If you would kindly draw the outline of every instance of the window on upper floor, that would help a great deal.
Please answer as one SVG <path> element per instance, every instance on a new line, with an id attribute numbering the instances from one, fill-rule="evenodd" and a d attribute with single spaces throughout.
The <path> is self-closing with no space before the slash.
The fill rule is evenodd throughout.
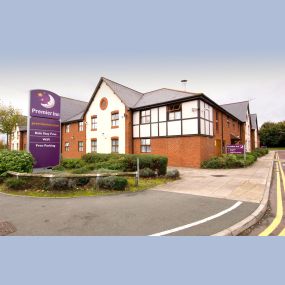
<path id="1" fill-rule="evenodd" d="M 171 120 L 177 120 L 181 119 L 181 104 L 177 103 L 179 104 L 175 104 L 169 105 L 167 108 L 168 118 L 169 122 Z"/>
<path id="2" fill-rule="evenodd" d="M 219 113 L 220 112 L 216 111 L 216 131 L 219 132 Z"/>
<path id="3" fill-rule="evenodd" d="M 150 153 L 151 151 L 151 146 L 150 139 L 141 139 L 141 152 L 144 153 Z"/>
<path id="4" fill-rule="evenodd" d="M 148 110 L 143 110 L 145 111 L 141 111 L 140 114 L 140 122 L 141 124 L 145 124 L 150 123 L 151 119 L 151 114 L 150 112 L 152 111 Z"/>
<path id="5" fill-rule="evenodd" d="M 67 153 L 70 149 L 70 143 L 69 142 L 65 142 L 65 150 Z"/>
<path id="6" fill-rule="evenodd" d="M 84 122 L 82 121 L 78 123 L 78 130 L 79 132 L 84 131 Z"/>
<path id="7" fill-rule="evenodd" d="M 231 117 L 227 116 L 227 126 L 229 129 L 230 125 L 230 118 Z"/>
<path id="8" fill-rule="evenodd" d="M 68 125 L 65 125 L 65 133 L 69 133 L 70 131 L 70 124 L 66 124 Z"/>
<path id="9" fill-rule="evenodd" d="M 96 139 L 92 139 L 91 142 L 91 152 L 93 153 L 97 153 L 97 140 Z"/>
<path id="10" fill-rule="evenodd" d="M 91 117 L 91 130 L 97 130 L 97 116 L 95 115 Z"/>
<path id="11" fill-rule="evenodd" d="M 116 128 L 119 127 L 119 112 L 117 111 L 113 111 L 111 114 L 111 126 L 112 128 Z"/>
<path id="12" fill-rule="evenodd" d="M 111 140 L 111 149 L 112 153 L 119 153 L 119 139 L 116 138 L 115 140 L 115 138 Z"/>

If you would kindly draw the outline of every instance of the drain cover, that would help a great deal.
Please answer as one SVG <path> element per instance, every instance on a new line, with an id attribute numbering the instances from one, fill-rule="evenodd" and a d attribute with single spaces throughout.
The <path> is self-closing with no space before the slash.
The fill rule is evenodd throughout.
<path id="1" fill-rule="evenodd" d="M 228 175 L 211 175 L 214 177 L 226 177 Z"/>
<path id="2" fill-rule="evenodd" d="M 8 222 L 0 222 L 0 236 L 2 236 L 10 234 L 16 231 L 16 229 L 14 225 Z"/>

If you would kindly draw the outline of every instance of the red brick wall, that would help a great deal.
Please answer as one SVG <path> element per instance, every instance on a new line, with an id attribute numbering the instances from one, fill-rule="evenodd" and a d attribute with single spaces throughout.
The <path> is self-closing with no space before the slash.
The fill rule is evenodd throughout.
<path id="1" fill-rule="evenodd" d="M 151 154 L 156 154 L 163 155 L 168 157 L 168 166 L 200 167 L 201 161 L 201 136 L 192 136 L 186 137 L 173 137 L 155 138 L 151 138 Z M 141 153 L 140 150 L 140 139 L 134 139 L 134 153 L 137 154 Z"/>
<path id="2" fill-rule="evenodd" d="M 79 132 L 78 123 L 79 122 L 73 122 L 75 123 L 70 123 L 70 132 L 68 133 L 65 132 L 65 125 L 67 124 L 62 124 L 61 129 L 62 127 L 62 131 L 61 148 L 62 158 L 79 158 L 86 153 L 86 126 L 84 121 L 84 131 Z M 79 153 L 78 148 L 78 142 L 83 140 L 84 144 L 84 151 Z M 70 144 L 69 151 L 65 151 L 65 142 L 69 142 Z"/>
<path id="3" fill-rule="evenodd" d="M 231 139 L 233 134 L 234 136 L 242 138 L 240 143 L 243 143 L 244 137 L 244 135 L 242 131 L 244 127 L 244 124 L 239 122 L 231 117 L 228 118 L 227 115 L 219 111 L 218 112 L 218 122 L 219 126 L 218 131 L 216 127 L 217 110 L 214 109 L 214 137 L 216 141 L 216 152 L 215 150 L 216 155 L 222 154 L 221 153 L 220 149 L 218 152 L 218 148 L 222 145 L 222 141 L 224 141 L 224 144 L 227 145 L 231 144 Z M 228 123 L 227 121 L 229 121 L 229 125 Z"/>
<path id="4" fill-rule="evenodd" d="M 158 154 L 168 156 L 168 166 L 200 167 L 202 162 L 216 155 L 220 155 L 221 151 L 222 141 L 224 140 L 225 145 L 231 144 L 232 135 L 237 137 L 240 136 L 240 129 L 242 125 L 236 120 L 223 114 L 218 110 L 218 130 L 216 124 L 216 110 L 214 109 L 214 137 L 204 136 L 183 136 L 156 138 L 151 138 L 151 154 Z M 134 139 L 134 154 L 140 154 L 140 139 Z M 229 119 L 229 125 L 227 122 Z"/>
<path id="5" fill-rule="evenodd" d="M 133 153 L 133 141 L 132 136 L 133 138 L 133 127 L 132 116 L 132 112 L 126 108 L 125 113 L 125 153 L 129 154 Z"/>

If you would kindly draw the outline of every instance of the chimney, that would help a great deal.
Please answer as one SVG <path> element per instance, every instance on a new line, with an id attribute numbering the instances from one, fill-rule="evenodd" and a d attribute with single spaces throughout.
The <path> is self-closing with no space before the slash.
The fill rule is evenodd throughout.
<path id="1" fill-rule="evenodd" d="M 181 80 L 182 87 L 185 92 L 186 90 L 187 84 L 187 80 L 186 79 L 182 79 L 184 80 Z"/>

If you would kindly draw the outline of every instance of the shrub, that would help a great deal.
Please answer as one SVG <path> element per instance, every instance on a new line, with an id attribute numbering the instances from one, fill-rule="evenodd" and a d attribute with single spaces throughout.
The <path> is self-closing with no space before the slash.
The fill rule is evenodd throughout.
<path id="1" fill-rule="evenodd" d="M 71 172 L 74 174 L 85 174 L 90 172 L 89 168 L 85 166 L 86 167 L 77 168 L 72 170 Z"/>
<path id="2" fill-rule="evenodd" d="M 0 174 L 1 174 L 8 171 L 23 172 L 32 172 L 34 160 L 31 154 L 27 152 L 23 151 L 12 151 L 4 150 L 0 152 Z"/>
<path id="3" fill-rule="evenodd" d="M 69 179 L 64 177 L 54 177 L 49 180 L 47 188 L 51 190 L 69 190 L 70 188 L 74 188 L 75 186 L 74 180 Z"/>
<path id="4" fill-rule="evenodd" d="M 2 172 L 4 173 L 0 174 L 0 183 L 3 183 L 8 176 L 7 172 Z"/>
<path id="5" fill-rule="evenodd" d="M 83 167 L 85 164 L 85 162 L 81 159 L 63 159 L 61 162 L 61 166 L 62 166 L 67 169 L 74 169 Z"/>
<path id="6" fill-rule="evenodd" d="M 99 179 L 98 183 L 99 187 L 106 189 L 115 190 L 125 190 L 125 189 L 127 186 L 128 182 L 126 178 L 122 177 L 115 176 L 111 176 L 109 177 L 104 177 L 100 179 Z"/>
<path id="7" fill-rule="evenodd" d="M 178 179 L 180 176 L 180 174 L 178 170 L 176 169 L 172 169 L 174 170 L 167 171 L 166 176 L 168 178 L 174 179 Z"/>
<path id="8" fill-rule="evenodd" d="M 157 170 L 159 175 L 164 175 L 166 174 L 168 159 L 167 157 L 156 155 L 126 155 L 124 159 L 124 171 L 136 171 L 137 169 L 137 158 L 139 158 L 140 169 L 149 168 L 155 171 Z"/>
<path id="9" fill-rule="evenodd" d="M 81 178 L 76 178 L 75 180 L 76 186 L 83 186 L 88 184 L 90 180 L 90 178 L 86 177 L 79 177 Z"/>
<path id="10" fill-rule="evenodd" d="M 81 158 L 85 163 L 94 165 L 95 169 L 105 168 L 106 169 L 124 171 L 137 171 L 137 158 L 139 158 L 140 164 L 140 169 L 149 168 L 155 171 L 157 170 L 159 175 L 165 175 L 167 168 L 167 164 L 168 160 L 167 157 L 156 155 L 149 155 L 117 154 L 106 154 L 88 153 Z"/>
<path id="11" fill-rule="evenodd" d="M 142 177 L 154 177 L 156 175 L 154 171 L 152 169 L 148 168 L 144 168 L 139 171 L 139 175 Z"/>
<path id="12" fill-rule="evenodd" d="M 269 153 L 269 150 L 266 148 L 258 148 L 256 149 L 252 152 L 256 155 L 258 156 L 256 157 L 261 157 Z"/>
<path id="13" fill-rule="evenodd" d="M 225 154 L 221 156 L 217 157 L 214 157 L 206 161 L 202 162 L 201 167 L 204 168 L 221 169 L 240 168 L 252 165 L 257 159 L 257 157 L 258 157 L 256 153 L 247 153 L 246 158 L 246 160 L 244 160 L 244 156 L 243 155 Z"/>
<path id="14" fill-rule="evenodd" d="M 10 177 L 12 178 L 7 178 L 5 181 L 5 185 L 10 189 L 17 190 L 21 190 L 26 188 L 30 186 L 29 185 L 26 179 L 18 178 L 18 179 L 15 177 Z"/>
<path id="15" fill-rule="evenodd" d="M 57 171 L 64 171 L 65 169 L 62 165 L 58 165 L 54 167 L 53 166 L 52 170 Z"/>

